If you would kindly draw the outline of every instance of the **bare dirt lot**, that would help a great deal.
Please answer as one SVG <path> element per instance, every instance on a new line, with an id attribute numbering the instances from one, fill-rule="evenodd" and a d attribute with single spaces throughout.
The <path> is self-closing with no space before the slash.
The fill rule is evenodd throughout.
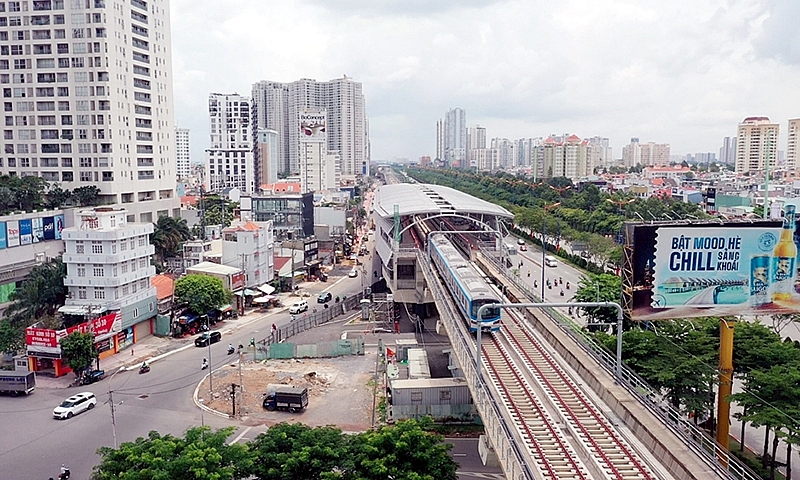
<path id="1" fill-rule="evenodd" d="M 299 422 L 312 426 L 334 425 L 345 431 L 362 431 L 371 428 L 373 388 L 370 384 L 375 366 L 375 352 L 362 356 L 310 359 L 271 360 L 255 363 L 243 362 L 241 370 L 244 393 L 240 404 L 243 423 L 247 425 L 272 425 L 282 422 Z M 309 394 L 309 404 L 305 412 L 293 413 L 281 411 L 267 412 L 262 406 L 263 396 L 269 384 L 285 384 L 297 387 L 307 387 Z M 227 414 L 231 413 L 231 383 L 239 384 L 239 365 L 229 365 L 213 372 L 214 399 L 210 398 L 208 378 L 201 384 L 198 395 L 210 408 Z"/>

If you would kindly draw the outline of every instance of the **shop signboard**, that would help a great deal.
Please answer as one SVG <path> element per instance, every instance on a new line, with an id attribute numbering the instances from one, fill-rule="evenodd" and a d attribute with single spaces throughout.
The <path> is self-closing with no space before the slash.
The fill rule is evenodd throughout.
<path id="1" fill-rule="evenodd" d="M 58 340 L 57 331 L 50 329 L 28 327 L 26 330 L 26 345 L 31 346 L 54 347 L 58 346 Z"/>
<path id="2" fill-rule="evenodd" d="M 23 219 L 19 221 L 20 245 L 27 245 L 33 243 L 32 234 L 32 223 L 31 219 Z"/>
<path id="3" fill-rule="evenodd" d="M 240 272 L 232 275 L 231 278 L 231 290 L 236 291 L 242 288 L 244 288 L 245 284 L 245 274 Z"/>
<path id="4" fill-rule="evenodd" d="M 95 336 L 103 335 L 108 333 L 112 331 L 116 322 L 119 327 L 118 318 L 120 315 L 117 311 L 97 318 L 91 321 L 91 330 Z"/>
<path id="5" fill-rule="evenodd" d="M 649 320 L 709 316 L 787 314 L 800 312 L 800 285 L 798 281 L 798 235 L 795 219 L 794 205 L 786 205 L 783 221 L 738 222 L 678 224 L 636 224 L 626 225 L 628 248 L 632 248 L 632 255 L 626 255 L 625 276 L 623 280 L 623 302 L 634 320 Z"/>
<path id="6" fill-rule="evenodd" d="M 111 337 L 98 341 L 94 344 L 97 353 L 101 353 L 107 351 L 111 349 Z"/>
<path id="7" fill-rule="evenodd" d="M 20 234 L 19 221 L 15 220 L 10 221 L 6 222 L 7 236 L 7 241 L 8 247 L 14 247 L 20 245 Z"/>

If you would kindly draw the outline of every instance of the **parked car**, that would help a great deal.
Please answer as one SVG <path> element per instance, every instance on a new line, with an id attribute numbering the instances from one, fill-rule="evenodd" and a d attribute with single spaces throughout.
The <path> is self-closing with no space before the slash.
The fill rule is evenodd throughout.
<path id="1" fill-rule="evenodd" d="M 88 385 L 96 382 L 102 379 L 105 373 L 104 370 L 87 370 L 82 376 L 80 381 L 81 385 Z"/>
<path id="2" fill-rule="evenodd" d="M 196 347 L 205 347 L 209 345 L 209 343 L 212 344 L 219 342 L 221 339 L 221 332 L 217 331 L 212 331 L 210 332 L 206 332 L 197 337 L 194 342 Z"/>
<path id="3" fill-rule="evenodd" d="M 305 301 L 301 301 L 295 303 L 290 306 L 289 311 L 290 314 L 298 314 L 307 311 L 309 307 L 308 308 L 308 303 Z"/>
<path id="4" fill-rule="evenodd" d="M 523 244 L 519 246 L 519 250 L 522 251 L 527 251 L 527 246 L 524 244 Z"/>
<path id="5" fill-rule="evenodd" d="M 320 303 L 324 303 L 322 304 L 329 302 L 332 298 L 332 294 L 329 292 L 323 292 L 318 295 L 317 302 Z"/>
<path id="6" fill-rule="evenodd" d="M 355 269 L 353 269 L 349 272 L 348 276 L 351 278 L 353 278 L 357 277 L 358 273 L 359 272 Z"/>
<path id="7" fill-rule="evenodd" d="M 83 392 L 74 395 L 68 398 L 53 410 L 53 417 L 56 419 L 69 419 L 78 414 L 84 411 L 93 409 L 98 401 L 92 392 Z"/>

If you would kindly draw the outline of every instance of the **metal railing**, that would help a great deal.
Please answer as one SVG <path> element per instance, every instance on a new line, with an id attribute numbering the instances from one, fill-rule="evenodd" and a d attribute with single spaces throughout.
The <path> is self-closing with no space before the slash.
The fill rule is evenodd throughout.
<path id="1" fill-rule="evenodd" d="M 636 373 L 623 364 L 621 370 L 620 384 L 640 401 L 643 406 L 660 419 L 663 425 L 682 439 L 685 445 L 700 456 L 706 464 L 713 468 L 716 472 L 737 480 L 761 480 L 761 477 L 740 460 L 718 444 L 716 440 L 695 425 L 677 409 L 663 399 L 664 395 L 654 389 Z M 554 308 L 540 309 L 564 332 L 596 360 L 598 364 L 614 377 L 616 367 L 616 357 L 593 339 L 589 333 L 567 316 Z M 534 302 L 538 302 L 542 299 L 517 276 L 509 273 L 492 251 L 481 249 L 482 257 L 497 269 L 518 289 Z"/>
<path id="2" fill-rule="evenodd" d="M 360 307 L 360 301 L 365 297 L 362 291 L 337 303 L 329 303 L 329 308 L 324 308 L 321 303 L 319 307 L 311 307 L 319 310 L 296 315 L 294 320 L 287 324 L 282 325 L 271 331 L 269 335 L 257 342 L 257 349 L 265 349 L 269 344 L 282 342 L 295 335 L 316 327 L 330 322 L 337 317 L 344 314 L 349 310 Z"/>

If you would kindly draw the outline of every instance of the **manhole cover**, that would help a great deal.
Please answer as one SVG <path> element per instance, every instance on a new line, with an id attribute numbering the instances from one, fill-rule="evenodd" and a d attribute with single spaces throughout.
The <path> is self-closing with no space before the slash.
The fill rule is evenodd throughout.
<path id="1" fill-rule="evenodd" d="M 144 399 L 145 399 L 149 397 L 149 395 L 145 394 L 141 395 L 137 398 Z"/>

